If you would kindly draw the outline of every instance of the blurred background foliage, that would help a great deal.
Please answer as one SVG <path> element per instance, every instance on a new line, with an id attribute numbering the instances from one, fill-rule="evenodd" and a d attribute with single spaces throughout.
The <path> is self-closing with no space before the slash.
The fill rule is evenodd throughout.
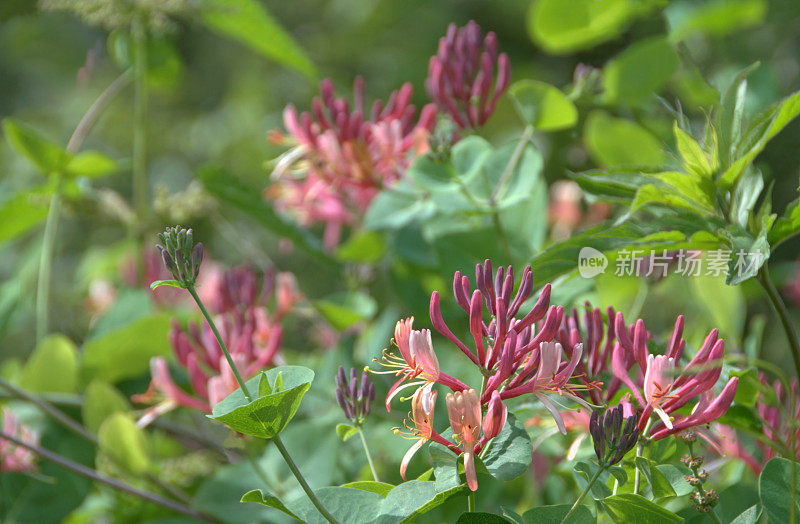
<path id="1" fill-rule="evenodd" d="M 147 238 L 167 224 L 191 225 L 213 259 L 225 265 L 248 264 L 293 272 L 309 302 L 307 315 L 285 326 L 288 359 L 318 366 L 318 404 L 307 409 L 320 416 L 312 436 L 299 424 L 286 440 L 299 450 L 306 443 L 317 451 L 304 462 L 320 486 L 352 475 L 327 459 L 339 452 L 327 388 L 338 363 L 352 359 L 363 366 L 386 346 L 392 326 L 401 314 L 425 319 L 430 290 L 447 290 L 453 269 L 470 270 L 471 264 L 497 251 L 496 238 L 488 235 L 465 251 L 446 249 L 431 261 L 424 254 L 403 252 L 403 244 L 388 248 L 382 235 L 354 248 L 357 263 L 374 256 L 369 265 L 349 262 L 346 253 L 333 258 L 288 247 L 279 234 L 205 191 L 197 176 L 207 166 L 222 167 L 233 185 L 261 191 L 269 184 L 270 161 L 284 151 L 267 140 L 269 131 L 282 128 L 281 112 L 288 103 L 307 110 L 322 78 L 332 77 L 339 94 L 350 96 L 355 75 L 365 77 L 367 99 L 382 98 L 405 82 L 412 82 L 417 108 L 429 101 L 424 88 L 428 61 L 450 21 L 462 25 L 472 19 L 497 34 L 501 50 L 510 56 L 513 81 L 530 78 L 552 84 L 567 93 L 578 109 L 576 127 L 533 136 L 536 147 L 543 156 L 542 175 L 548 186 L 573 172 L 628 163 L 657 166 L 672 159 L 672 123 L 678 109 L 699 129 L 734 75 L 757 61 L 761 64 L 748 78 L 747 116 L 800 88 L 800 4 L 794 0 L 569 0 L 449 1 L 397 0 L 267 1 L 262 4 L 305 52 L 262 44 L 263 34 L 235 26 L 231 39 L 231 21 L 208 14 L 202 1 L 165 2 L 149 47 L 149 105 L 146 131 L 148 188 L 154 216 L 141 233 Z M 129 229 L 133 90 L 127 87 L 106 111 L 84 144 L 118 161 L 117 173 L 98 179 L 78 178 L 66 195 L 52 274 L 50 331 L 66 336 L 50 343 L 39 363 L 30 359 L 21 372 L 23 384 L 32 390 L 75 393 L 94 378 L 117 384 L 126 395 L 145 390 L 148 356 L 170 352 L 166 335 L 170 316 L 151 302 L 148 291 L 127 288 L 123 275 L 137 244 Z M 88 24 L 69 9 L 86 10 L 93 2 L 47 1 L 7 0 L 0 3 L 0 117 L 22 121 L 58 144 L 66 144 L 78 121 L 97 96 L 130 64 L 131 42 L 105 17 L 106 24 Z M 733 348 L 755 347 L 770 313 L 755 284 L 728 288 L 720 279 L 670 277 L 658 283 L 608 277 L 589 282 L 572 280 L 554 289 L 554 302 L 570 305 L 590 298 L 595 306 L 613 305 L 628 315 L 639 311 L 658 334 L 670 327 L 677 311 L 687 315 L 687 339 L 694 347 L 709 329 L 717 326 Z M 14 377 L 35 346 L 35 294 L 41 234 L 48 189 L 19 214 L 11 204 L 16 196 L 47 184 L 33 165 L 2 140 L 0 150 L 0 338 L 5 377 Z M 800 170 L 800 123 L 794 122 L 772 141 L 757 162 L 766 179 L 774 183 L 774 209 L 781 211 L 796 195 Z M 516 141 L 524 127 L 507 96 L 480 134 L 497 147 Z M 321 316 L 339 330 L 361 325 L 355 336 L 342 338 L 335 352 L 321 353 L 309 334 L 311 319 Z M 260 481 L 235 470 L 240 464 L 221 471 L 196 497 L 230 491 L 234 499 Z M 559 501 L 571 481 L 567 469 L 541 493 L 528 485 L 509 485 L 537 502 Z M 771 255 L 777 281 L 790 281 L 799 245 L 794 239 Z M 90 301 L 100 281 L 120 290 L 115 307 L 98 318 Z M 783 332 L 767 329 L 763 355 L 787 363 Z M 398 463 L 401 451 L 391 444 L 380 449 L 384 463 Z M 209 457 L 196 458 L 197 464 L 176 466 L 207 475 Z M 530 209 L 534 228 L 546 229 L 546 210 Z M 159 440 L 156 453 L 167 463 L 176 450 Z M 258 510 L 233 505 L 245 523 Z M 79 358 L 76 383 L 62 380 Z M 274 466 L 280 458 L 269 451 L 260 460 Z M 79 444 L 70 455 L 92 459 Z M 104 508 L 110 495 L 104 492 L 94 502 Z M 549 233 L 537 250 L 553 241 Z"/>

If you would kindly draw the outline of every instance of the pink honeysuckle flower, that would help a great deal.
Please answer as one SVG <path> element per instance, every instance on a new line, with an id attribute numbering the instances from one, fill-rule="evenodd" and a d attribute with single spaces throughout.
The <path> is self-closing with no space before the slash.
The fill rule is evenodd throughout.
<path id="1" fill-rule="evenodd" d="M 731 404 L 739 379 L 733 378 L 728 381 L 719 395 L 714 398 L 712 391 L 720 376 L 725 343 L 720 340 L 716 329 L 711 331 L 698 351 L 685 367 L 678 373 L 678 363 L 682 356 L 686 345 L 682 337 L 684 322 L 682 315 L 678 318 L 663 355 L 650 355 L 646 341 L 650 337 L 641 318 L 635 322 L 632 332 L 626 327 L 621 313 L 617 313 L 615 322 L 618 342 L 613 351 L 612 368 L 615 377 L 629 388 L 641 410 L 637 427 L 642 435 L 654 411 L 662 423 L 653 427 L 649 436 L 658 439 L 700 425 L 709 423 L 723 415 Z M 676 411 L 698 396 L 700 400 L 694 407 L 692 415 L 688 417 L 676 416 Z M 629 376 L 634 370 L 634 377 Z"/>
<path id="2" fill-rule="evenodd" d="M 458 453 L 460 449 L 456 448 L 433 428 L 434 411 L 437 395 L 437 391 L 433 389 L 433 384 L 429 383 L 416 390 L 412 397 L 412 409 L 409 416 L 411 424 L 406 423 L 407 433 L 395 427 L 394 432 L 406 438 L 418 439 L 406 453 L 402 459 L 400 469 L 401 477 L 406 481 L 406 474 L 409 463 L 418 450 L 428 441 L 434 441 L 443 445 Z"/>
<path id="3" fill-rule="evenodd" d="M 33 452 L 4 439 L 0 439 L 0 471 L 5 472 L 26 472 L 36 470 L 35 460 L 36 456 Z M 2 433 L 15 437 L 23 442 L 33 445 L 38 445 L 40 438 L 39 433 L 20 423 L 15 414 L 4 406 L 0 412 L 0 417 L 2 420 Z"/>
<path id="4" fill-rule="evenodd" d="M 500 397 L 499 392 L 495 390 L 492 395 L 488 405 L 487 411 L 483 421 L 483 431 L 484 435 L 487 439 L 491 439 L 497 436 L 505 425 L 508 411 L 506 406 Z"/>
<path id="5" fill-rule="evenodd" d="M 313 99 L 311 113 L 300 113 L 291 105 L 284 110 L 284 124 L 296 145 L 279 159 L 272 174 L 275 184 L 266 192 L 282 211 L 295 215 L 302 225 L 309 225 L 320 222 L 325 224 L 324 244 L 329 250 L 337 245 L 344 226 L 357 224 L 373 199 L 382 188 L 391 186 L 401 178 L 412 157 L 428 150 L 428 135 L 435 122 L 436 109 L 433 103 L 423 107 L 415 124 L 416 109 L 411 103 L 412 85 L 407 83 L 391 94 L 386 104 L 376 100 L 368 114 L 364 102 L 364 82 L 357 76 L 354 85 L 354 102 L 352 110 L 347 100 L 335 96 L 332 82 L 326 79 L 320 84 L 321 97 Z M 290 142 L 281 135 L 273 134 L 282 142 Z"/>
<path id="6" fill-rule="evenodd" d="M 498 45 L 496 35 L 491 31 L 484 37 L 481 28 L 473 20 L 460 29 L 454 24 L 450 24 L 444 37 L 440 39 L 437 54 L 430 58 L 426 87 L 430 96 L 439 106 L 442 111 L 446 111 L 460 128 L 474 129 L 483 125 L 493 113 L 500 96 L 507 87 L 510 79 L 510 64 L 506 53 L 498 53 Z"/>
<path id="7" fill-rule="evenodd" d="M 294 279 L 277 275 L 279 286 L 274 286 L 270 277 L 266 279 L 263 292 L 259 292 L 253 276 L 247 273 L 252 271 L 238 268 L 223 276 L 207 292 L 212 297 L 210 303 L 221 310 L 213 317 L 221 336 L 246 380 L 265 368 L 283 361 L 279 351 L 282 335 L 281 319 L 300 296 L 294 287 Z M 138 423 L 143 427 L 162 414 L 176 407 L 184 407 L 210 412 L 213 406 L 238 388 L 237 382 L 209 325 L 204 323 L 200 326 L 191 322 L 186 331 L 182 327 L 174 320 L 169 337 L 176 363 L 187 371 L 192 393 L 184 391 L 173 381 L 166 358 L 156 357 L 151 360 L 151 382 L 147 392 L 132 397 L 134 401 L 145 403 L 159 402 L 147 411 Z M 277 289 L 275 312 L 271 312 L 261 303 L 267 303 Z M 234 289 L 222 291 L 212 288 L 225 282 Z M 286 279 L 286 284 L 280 284 L 282 279 Z"/>
<path id="8" fill-rule="evenodd" d="M 378 374 L 393 374 L 401 378 L 391 387 L 385 401 L 387 411 L 391 411 L 391 401 L 400 391 L 410 388 L 423 386 L 439 382 L 455 391 L 469 389 L 465 384 L 440 370 L 438 360 L 433 348 L 430 330 L 412 330 L 413 316 L 404 320 L 398 321 L 395 328 L 395 336 L 394 340 L 400 352 L 400 358 L 386 349 L 383 353 L 383 358 L 378 362 L 389 370 L 383 371 L 372 371 Z"/>
<path id="9" fill-rule="evenodd" d="M 450 423 L 455 439 L 460 445 L 463 451 L 465 474 L 470 491 L 477 491 L 477 475 L 474 462 L 475 450 L 481 431 L 481 406 L 478 393 L 472 388 L 462 392 L 448 393 L 446 397 L 446 402 Z"/>
<path id="10" fill-rule="evenodd" d="M 800 461 L 800 429 L 797 425 L 797 420 L 800 420 L 800 394 L 797 377 L 791 380 L 789 390 L 777 379 L 770 385 L 765 375 L 761 375 L 760 380 L 765 387 L 772 387 L 775 392 L 774 402 L 768 402 L 762 393 L 757 402 L 756 407 L 763 426 L 764 435 L 774 444 L 787 449 L 782 455 L 793 454 Z M 759 443 L 762 453 L 762 466 L 772 458 L 776 456 L 776 449 L 766 443 Z"/>

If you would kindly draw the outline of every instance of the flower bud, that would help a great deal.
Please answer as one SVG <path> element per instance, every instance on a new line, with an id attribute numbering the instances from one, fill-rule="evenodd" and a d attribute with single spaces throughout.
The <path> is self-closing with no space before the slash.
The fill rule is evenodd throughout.
<path id="1" fill-rule="evenodd" d="M 483 421 L 483 432 L 485 437 L 489 439 L 496 437 L 501 431 L 505 424 L 507 417 L 507 408 L 504 402 L 501 400 L 499 392 L 496 389 L 492 394 L 485 417 Z"/>

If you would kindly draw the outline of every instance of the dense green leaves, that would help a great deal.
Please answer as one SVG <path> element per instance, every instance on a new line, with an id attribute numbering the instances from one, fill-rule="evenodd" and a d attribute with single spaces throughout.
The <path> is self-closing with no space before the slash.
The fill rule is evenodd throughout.
<path id="1" fill-rule="evenodd" d="M 258 392 L 258 397 L 249 403 L 242 390 L 238 389 L 214 406 L 209 417 L 225 424 L 235 431 L 248 435 L 264 438 L 272 438 L 280 433 L 293 417 L 299 407 L 302 398 L 310 387 L 314 377 L 314 371 L 301 366 L 282 366 L 267 371 L 250 379 L 246 385 L 251 394 Z"/>
<path id="2" fill-rule="evenodd" d="M 759 493 L 764 512 L 771 522 L 796 522 L 800 517 L 800 464 L 791 460 L 776 457 L 770 460 L 764 467 L 759 478 Z"/>
<path id="3" fill-rule="evenodd" d="M 568 520 L 564 521 L 564 519 L 571 508 L 571 504 L 563 504 L 561 505 L 539 506 L 526 511 L 522 516 L 522 524 L 560 524 L 563 522 L 566 524 L 583 524 L 596 522 L 595 518 L 587 507 L 583 505 L 578 506 Z"/>
<path id="4" fill-rule="evenodd" d="M 316 74 L 314 65 L 286 30 L 282 28 L 262 4 L 256 0 L 212 0 L 204 3 L 202 19 L 209 28 L 218 33 L 236 40 L 249 47 L 260 54 L 313 78 Z"/>
<path id="5" fill-rule="evenodd" d="M 588 116 L 584 129 L 584 141 L 592 157 L 602 166 L 623 166 L 627 165 L 648 166 L 660 166 L 665 160 L 662 143 L 648 131 L 636 123 L 628 120 L 611 117 L 607 113 L 598 110 L 593 112 Z"/>
<path id="6" fill-rule="evenodd" d="M 567 129 L 575 125 L 578 118 L 577 107 L 559 89 L 546 83 L 534 80 L 523 80 L 515 83 L 508 89 L 522 120 L 531 125 L 536 129 L 543 131 L 553 131 Z"/>

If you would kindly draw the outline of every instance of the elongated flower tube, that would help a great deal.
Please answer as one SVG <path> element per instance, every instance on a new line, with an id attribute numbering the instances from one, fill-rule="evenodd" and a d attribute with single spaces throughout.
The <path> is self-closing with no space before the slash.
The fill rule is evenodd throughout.
<path id="1" fill-rule="evenodd" d="M 437 54 L 430 59 L 426 87 L 429 94 L 443 112 L 447 112 L 460 128 L 476 128 L 482 126 L 492 114 L 501 95 L 508 86 L 510 78 L 510 63 L 505 53 L 498 53 L 498 42 L 495 34 L 490 32 L 484 37 L 481 29 L 475 21 L 469 21 L 466 26 L 459 28 L 454 24 L 450 24 L 444 37 L 440 39 Z"/>
<path id="2" fill-rule="evenodd" d="M 396 322 L 394 342 L 400 351 L 399 357 L 388 350 L 384 350 L 382 359 L 378 363 L 388 370 L 382 371 L 372 371 L 378 374 L 392 374 L 399 377 L 397 381 L 390 389 L 385 402 L 387 411 L 391 411 L 391 402 L 394 397 L 403 390 L 435 383 L 440 383 L 455 391 L 469 389 L 464 383 L 445 373 L 440 371 L 438 359 L 433 348 L 430 331 L 426 329 L 420 330 L 413 330 L 413 317 Z"/>
<path id="3" fill-rule="evenodd" d="M 357 223 L 379 190 L 390 186 L 401 178 L 412 156 L 424 153 L 428 147 L 427 138 L 435 122 L 436 109 L 433 103 L 425 106 L 415 121 L 416 109 L 411 103 L 412 87 L 408 82 L 391 94 L 387 102 L 376 101 L 369 111 L 364 105 L 364 81 L 358 76 L 354 83 L 354 102 L 352 108 L 348 101 L 335 95 L 333 83 L 326 79 L 320 85 L 321 96 L 313 99 L 311 112 L 298 113 L 291 104 L 283 112 L 284 125 L 292 138 L 288 139 L 276 133 L 276 140 L 295 146 L 279 159 L 272 174 L 275 183 L 267 193 L 282 211 L 296 215 L 301 224 L 326 223 L 325 246 L 331 248 L 338 244 L 342 226 Z"/>
<path id="4" fill-rule="evenodd" d="M 491 398 L 489 402 L 486 414 L 483 420 L 483 431 L 484 437 L 488 440 L 497 436 L 505 425 L 507 418 L 508 410 L 501 398 L 499 392 L 495 390 L 492 394 Z"/>
<path id="5" fill-rule="evenodd" d="M 471 491 L 477 491 L 477 475 L 474 462 L 475 450 L 481 430 L 481 406 L 478 393 L 472 388 L 463 392 L 447 393 L 446 402 L 450 423 L 455 439 L 460 445 L 463 451 L 463 456 L 467 485 Z"/>
<path id="6" fill-rule="evenodd" d="M 395 433 L 404 437 L 417 440 L 402 458 L 400 469 L 401 477 L 405 480 L 408 466 L 411 460 L 418 450 L 428 441 L 435 441 L 458 453 L 460 449 L 456 448 L 433 428 L 433 422 L 437 391 L 433 389 L 433 384 L 429 383 L 417 389 L 412 397 L 411 405 L 410 422 L 405 424 L 407 431 L 403 431 L 398 428 L 393 429 Z"/>

